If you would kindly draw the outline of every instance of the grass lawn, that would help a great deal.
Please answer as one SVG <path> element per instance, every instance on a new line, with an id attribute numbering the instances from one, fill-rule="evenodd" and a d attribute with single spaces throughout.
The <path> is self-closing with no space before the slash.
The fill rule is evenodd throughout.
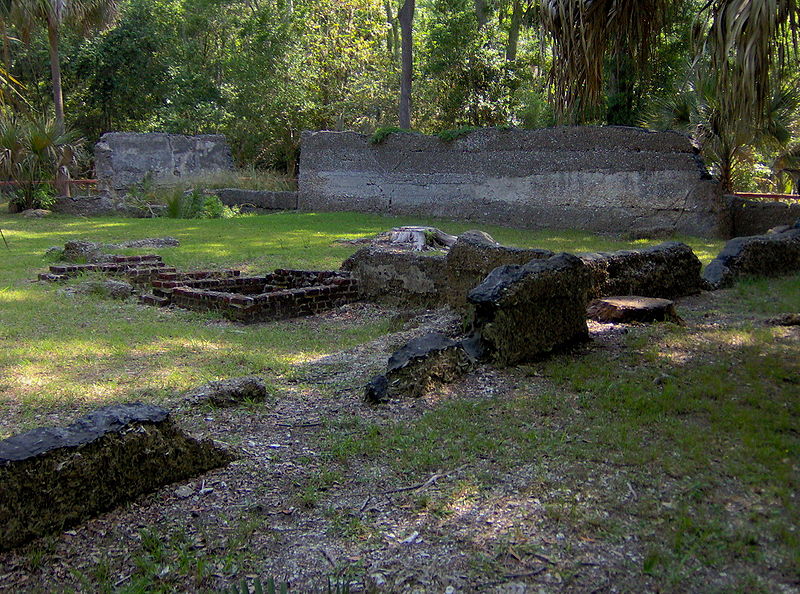
<path id="1" fill-rule="evenodd" d="M 181 247 L 154 250 L 178 268 L 237 267 L 256 274 L 280 267 L 332 269 L 358 248 L 335 240 L 362 238 L 401 224 L 433 224 L 454 235 L 476 225 L 359 215 L 289 213 L 221 220 L 25 218 L 1 214 L 0 226 L 11 248 L 0 250 L 0 438 L 41 425 L 65 423 L 99 405 L 136 399 L 175 407 L 180 424 L 249 451 L 243 461 L 214 475 L 216 504 L 203 507 L 203 500 L 177 501 L 168 487 L 136 504 L 76 529 L 83 546 L 59 534 L 0 557 L 0 588 L 46 590 L 56 579 L 65 589 L 137 591 L 211 590 L 254 577 L 287 579 L 298 592 L 325 586 L 325 575 L 376 591 L 486 590 L 518 582 L 545 591 L 623 590 L 628 591 L 795 591 L 800 585 L 800 467 L 800 363 L 797 328 L 768 326 L 763 320 L 778 313 L 800 311 L 800 276 L 740 282 L 734 289 L 688 298 L 677 306 L 687 325 L 632 326 L 625 332 L 598 333 L 590 346 L 516 369 L 483 368 L 465 381 L 423 399 L 375 408 L 359 402 L 362 383 L 412 328 L 406 315 L 374 309 L 250 326 L 235 325 L 215 316 L 62 293 L 57 286 L 31 282 L 48 264 L 45 249 L 78 238 L 109 242 L 170 235 L 180 239 Z M 180 405 L 181 392 L 206 381 L 254 373 L 265 377 L 274 387 L 270 404 L 233 411 L 187 410 Z M 503 244 L 576 252 L 640 247 L 657 241 L 624 242 L 580 232 L 533 232 L 481 226 Z M 707 264 L 723 243 L 682 237 Z"/>

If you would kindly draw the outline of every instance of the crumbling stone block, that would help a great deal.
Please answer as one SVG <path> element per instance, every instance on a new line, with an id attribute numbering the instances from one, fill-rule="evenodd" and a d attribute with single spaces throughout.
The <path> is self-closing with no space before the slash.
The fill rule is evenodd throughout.
<path id="1" fill-rule="evenodd" d="M 579 254 L 580 259 L 590 268 L 592 282 L 590 292 L 591 298 L 619 295 L 635 295 L 662 298 L 673 298 L 697 293 L 704 287 L 700 273 L 702 264 L 688 245 L 677 242 L 666 242 L 659 245 L 639 250 L 626 250 L 608 253 L 599 253 Z"/>
<path id="2" fill-rule="evenodd" d="M 467 231 L 459 236 L 446 257 L 447 291 L 444 296 L 446 302 L 454 308 L 462 309 L 466 307 L 468 294 L 475 287 L 496 267 L 508 265 L 522 265 L 532 260 L 541 260 L 549 258 L 555 254 L 551 251 L 542 249 L 525 249 L 500 245 L 488 234 L 478 231 Z"/>
<path id="3" fill-rule="evenodd" d="M 612 297 L 594 300 L 587 309 L 587 317 L 600 322 L 609 323 L 619 323 L 669 321 L 677 323 L 683 322 L 675 310 L 673 300 L 635 296 L 622 296 L 620 297 Z"/>
<path id="4" fill-rule="evenodd" d="M 61 255 L 61 259 L 66 262 L 77 262 L 92 263 L 110 261 L 113 256 L 104 252 L 104 244 L 83 240 L 70 240 L 65 243 L 64 249 Z"/>
<path id="5" fill-rule="evenodd" d="M 560 254 L 545 260 L 534 260 L 523 266 L 503 266 L 492 271 L 481 284 L 470 292 L 469 300 L 475 307 L 473 326 L 490 358 L 499 365 L 512 365 L 535 359 L 555 348 L 588 339 L 586 316 L 587 294 L 590 288 L 590 271 L 579 258 L 568 254 Z"/>
<path id="6" fill-rule="evenodd" d="M 232 454 L 207 440 L 199 441 L 186 435 L 173 424 L 167 411 L 156 406 L 135 403 L 109 406 L 95 411 L 64 428 L 40 428 L 0 441 L 0 550 L 11 548 L 50 532 L 61 530 L 167 484 L 189 478 L 226 464 L 233 459 Z"/>
<path id="7" fill-rule="evenodd" d="M 429 333 L 413 340 L 393 354 L 389 360 L 386 374 L 374 377 L 366 386 L 365 399 L 370 402 L 382 402 L 390 398 L 403 396 L 420 397 L 441 384 L 451 383 L 471 370 L 480 356 L 480 352 L 473 341 L 457 341 L 441 333 Z"/>
<path id="8" fill-rule="evenodd" d="M 420 253 L 393 252 L 376 248 L 363 248 L 345 261 L 341 268 L 349 272 L 358 283 L 359 295 L 364 299 L 401 307 L 435 307 L 440 304 L 448 289 L 445 257 L 441 255 L 427 255 Z"/>
<path id="9" fill-rule="evenodd" d="M 746 276 L 779 276 L 800 271 L 800 228 L 791 228 L 787 231 L 774 234 L 735 238 L 729 241 L 717 257 L 705 269 L 703 277 L 713 290 L 730 286 L 739 278 Z"/>
<path id="10" fill-rule="evenodd" d="M 208 403 L 218 407 L 232 407 L 247 401 L 254 402 L 263 402 L 267 396 L 267 388 L 262 379 L 256 376 L 247 376 L 238 378 L 210 382 L 194 390 L 188 395 L 189 399 L 198 404 Z"/>

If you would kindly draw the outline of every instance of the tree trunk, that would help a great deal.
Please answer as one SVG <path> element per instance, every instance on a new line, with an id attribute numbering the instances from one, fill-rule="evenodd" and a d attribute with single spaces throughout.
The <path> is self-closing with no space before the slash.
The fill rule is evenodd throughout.
<path id="1" fill-rule="evenodd" d="M 48 22 L 48 34 L 52 81 L 56 123 L 57 130 L 59 134 L 65 133 L 65 123 L 59 51 L 59 36 L 57 27 L 51 22 Z M 65 175 L 61 167 L 57 167 L 55 174 L 54 185 L 57 194 L 64 196 L 70 196 L 70 187 L 68 175 Z"/>
<path id="2" fill-rule="evenodd" d="M 3 39 L 3 61 L 6 72 L 10 75 L 11 65 L 10 51 L 9 44 L 9 40 L 6 23 L 4 19 L 0 19 L 0 26 L 1 28 L 0 33 Z"/>
<path id="3" fill-rule="evenodd" d="M 57 26 L 51 22 L 48 22 L 48 29 L 49 51 L 51 66 L 51 71 L 56 122 L 58 131 L 63 134 L 65 130 L 64 107 L 61 80 L 61 75 L 59 51 L 59 36 Z"/>
<path id="4" fill-rule="evenodd" d="M 389 54 L 395 61 L 399 61 L 400 57 L 400 49 L 398 25 L 397 19 L 392 11 L 392 3 L 388 0 L 384 0 L 384 6 L 388 25 L 387 36 L 387 49 Z"/>
<path id="5" fill-rule="evenodd" d="M 478 30 L 485 26 L 488 21 L 488 13 L 486 0 L 474 0 L 475 12 L 478 24 Z"/>
<path id="6" fill-rule="evenodd" d="M 404 3 L 398 14 L 401 30 L 401 59 L 402 65 L 400 99 L 399 106 L 399 122 L 400 128 L 411 129 L 411 95 L 413 68 L 413 31 L 412 27 L 415 8 L 415 0 L 404 0 Z"/>
<path id="7" fill-rule="evenodd" d="M 729 194 L 733 192 L 733 157 L 730 155 L 724 154 L 720 160 L 720 177 L 719 181 L 723 194 Z"/>
<path id="8" fill-rule="evenodd" d="M 523 12 L 521 2 L 521 0 L 513 0 L 513 5 L 506 52 L 506 61 L 513 61 L 516 59 L 520 32 L 523 18 Z"/>

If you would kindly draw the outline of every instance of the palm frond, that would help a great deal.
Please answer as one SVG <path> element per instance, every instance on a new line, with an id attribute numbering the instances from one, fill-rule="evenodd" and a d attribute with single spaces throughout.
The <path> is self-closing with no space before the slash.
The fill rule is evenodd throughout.
<path id="1" fill-rule="evenodd" d="M 542 0 L 542 23 L 552 43 L 554 56 L 551 78 L 554 89 L 556 112 L 562 116 L 597 106 L 602 102 L 604 86 L 603 75 L 604 59 L 612 52 L 626 52 L 635 68 L 645 70 L 651 57 L 655 42 L 665 23 L 670 0 Z"/>
<path id="2" fill-rule="evenodd" d="M 774 73 L 775 66 L 782 67 L 787 60 L 797 60 L 797 27 L 800 20 L 800 4 L 795 0 L 716 0 L 710 6 L 711 24 L 707 34 L 707 42 L 711 55 L 712 68 L 718 73 L 718 84 L 727 97 L 736 97 L 745 110 L 740 112 L 740 117 L 761 118 L 771 98 L 771 77 Z"/>

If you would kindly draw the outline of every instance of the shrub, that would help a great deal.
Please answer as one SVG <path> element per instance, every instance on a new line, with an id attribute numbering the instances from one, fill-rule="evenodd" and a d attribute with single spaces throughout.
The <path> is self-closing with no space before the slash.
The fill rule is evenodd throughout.
<path id="1" fill-rule="evenodd" d="M 8 207 L 11 212 L 20 212 L 27 209 L 36 208 L 49 209 L 55 203 L 56 193 L 53 187 L 49 184 L 31 184 L 31 186 L 25 185 L 15 188 L 9 195 Z"/>
<path id="2" fill-rule="evenodd" d="M 75 165 L 83 142 L 73 131 L 61 132 L 54 120 L 40 116 L 27 118 L 12 115 L 0 117 L 0 172 L 8 179 L 15 182 L 16 188 L 10 199 L 9 206 L 12 211 L 46 207 L 53 204 L 54 193 L 52 187 L 39 182 L 46 180 L 53 180 L 59 171 L 66 173 L 70 167 Z"/>
<path id="3" fill-rule="evenodd" d="M 223 204 L 217 195 L 205 195 L 196 190 L 190 192 L 184 193 L 179 191 L 167 198 L 166 207 L 166 216 L 170 218 L 193 219 L 231 218 L 240 215 L 238 207 L 229 207 Z"/>

